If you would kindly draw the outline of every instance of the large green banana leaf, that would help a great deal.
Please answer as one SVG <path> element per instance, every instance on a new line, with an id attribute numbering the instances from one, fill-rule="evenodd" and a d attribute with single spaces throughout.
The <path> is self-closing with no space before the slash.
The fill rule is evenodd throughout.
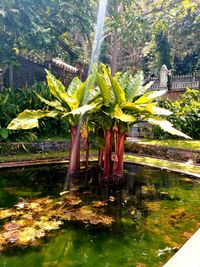
<path id="1" fill-rule="evenodd" d="M 111 73 L 108 70 L 108 73 L 111 85 L 115 96 L 116 102 L 117 103 L 121 105 L 125 104 L 126 103 L 126 99 L 124 90 L 116 79 L 112 77 Z"/>
<path id="2" fill-rule="evenodd" d="M 17 118 L 13 119 L 10 123 L 7 128 L 10 130 L 29 129 L 31 129 L 35 127 L 38 127 L 38 119 L 45 117 L 50 117 L 54 118 L 55 117 L 60 113 L 54 110 L 52 111 L 34 110 L 24 110 L 23 112 L 19 114 Z"/>
<path id="3" fill-rule="evenodd" d="M 75 77 L 71 82 L 67 89 L 67 92 L 70 97 L 72 97 L 72 96 L 77 88 L 82 84 L 81 80 L 77 77 Z"/>
<path id="4" fill-rule="evenodd" d="M 147 120 L 150 124 L 155 125 L 157 125 L 161 127 L 161 129 L 162 129 L 167 132 L 173 135 L 175 135 L 186 138 L 187 139 L 192 139 L 189 136 L 178 130 L 174 128 L 172 124 L 168 121 L 163 119 L 157 118 L 148 118 Z"/>
<path id="5" fill-rule="evenodd" d="M 148 92 L 141 96 L 138 100 L 134 101 L 134 104 L 145 104 L 150 102 L 150 101 L 155 99 L 163 95 L 168 91 L 166 90 L 161 90 L 157 91 L 154 91 Z"/>
<path id="6" fill-rule="evenodd" d="M 70 110 L 66 110 L 62 105 L 61 102 L 57 100 L 53 101 L 51 101 L 47 100 L 39 95 L 35 92 L 34 92 L 40 100 L 42 102 L 49 106 L 54 108 L 60 111 L 64 112 L 68 112 Z"/>
<path id="7" fill-rule="evenodd" d="M 101 95 L 104 101 L 104 103 L 106 106 L 109 105 L 109 104 L 111 100 L 111 89 L 107 82 L 104 80 L 100 74 L 96 73 L 96 81 L 101 93 Z"/>
<path id="8" fill-rule="evenodd" d="M 117 106 L 116 104 L 115 110 L 112 116 L 116 119 L 117 119 L 123 122 L 133 122 L 137 120 L 137 118 L 132 115 L 124 113 L 118 104 Z"/>
<path id="9" fill-rule="evenodd" d="M 95 103 L 87 104 L 85 105 L 75 109 L 70 112 L 69 112 L 62 117 L 64 117 L 70 115 L 79 115 L 81 116 L 85 114 L 86 112 L 94 110 L 98 110 L 101 107 L 102 103 L 103 102 L 99 101 Z"/>
<path id="10" fill-rule="evenodd" d="M 93 74 L 91 74 L 87 79 L 86 81 L 80 84 L 74 92 L 72 96 L 72 99 L 76 101 L 76 103 L 73 107 L 73 109 L 75 109 L 79 107 L 79 105 L 83 105 L 86 104 L 82 102 L 87 102 L 86 99 L 87 101 L 88 94 L 93 87 L 94 87 L 95 79 L 95 75 Z"/>
<path id="11" fill-rule="evenodd" d="M 68 105 L 71 110 L 76 103 L 76 101 L 74 99 L 69 96 L 65 89 L 64 85 L 58 80 L 48 71 L 46 71 L 47 73 L 47 79 L 48 87 L 51 93 L 57 100 L 66 105 Z"/>
<path id="12" fill-rule="evenodd" d="M 128 84 L 124 86 L 125 90 L 126 98 L 127 101 L 132 101 L 134 97 L 138 96 L 138 95 L 142 94 L 143 88 L 142 86 L 144 82 L 144 76 L 142 70 L 134 75 L 134 77 L 129 77 L 129 79 Z"/>
<path id="13" fill-rule="evenodd" d="M 171 111 L 157 106 L 153 103 L 149 104 L 146 104 L 145 106 L 145 110 L 151 114 L 154 115 L 159 115 L 168 116 L 172 114 L 172 112 Z"/>

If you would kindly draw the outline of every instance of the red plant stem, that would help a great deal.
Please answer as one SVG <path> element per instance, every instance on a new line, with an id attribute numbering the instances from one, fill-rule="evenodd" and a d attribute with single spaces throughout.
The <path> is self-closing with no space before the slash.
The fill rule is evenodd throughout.
<path id="1" fill-rule="evenodd" d="M 79 127 L 77 126 L 70 128 L 70 153 L 69 164 L 69 168 L 68 170 L 69 174 L 73 174 L 77 172 L 80 168 L 80 134 Z"/>
<path id="2" fill-rule="evenodd" d="M 88 136 L 87 136 L 84 141 L 85 153 L 86 153 L 85 164 L 85 165 L 86 170 L 89 166 L 89 140 Z"/>
<path id="3" fill-rule="evenodd" d="M 104 150 L 101 148 L 99 148 L 98 159 L 98 168 L 101 169 L 103 168 L 103 156 Z"/>
<path id="4" fill-rule="evenodd" d="M 115 145 L 114 163 L 113 166 L 113 175 L 116 176 L 123 176 L 123 167 L 124 149 L 124 143 L 126 138 L 126 134 L 125 133 L 121 133 L 119 127 L 118 129 L 114 131 Z"/>
<path id="5" fill-rule="evenodd" d="M 115 148 L 114 152 L 114 156 L 113 161 L 114 161 L 113 166 L 113 174 L 116 175 L 116 171 L 118 164 L 118 141 L 119 137 L 118 139 L 119 132 L 117 128 L 116 129 L 115 128 L 113 132 L 114 138 L 114 150 Z"/>
<path id="6" fill-rule="evenodd" d="M 120 136 L 118 144 L 118 164 L 117 171 L 116 175 L 119 176 L 123 176 L 123 167 L 124 151 L 124 144 L 126 136 L 124 132 L 123 134 L 120 134 Z"/>
<path id="7" fill-rule="evenodd" d="M 107 129 L 105 132 L 105 141 L 104 158 L 104 177 L 105 179 L 109 179 L 111 174 L 111 167 L 112 159 L 111 161 L 112 145 L 112 131 L 111 129 Z"/>

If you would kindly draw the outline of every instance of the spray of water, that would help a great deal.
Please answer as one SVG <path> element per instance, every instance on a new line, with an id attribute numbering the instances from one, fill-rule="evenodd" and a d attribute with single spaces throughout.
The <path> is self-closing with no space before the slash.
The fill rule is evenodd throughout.
<path id="1" fill-rule="evenodd" d="M 92 50 L 90 62 L 88 71 L 88 75 L 92 74 L 91 73 L 93 64 L 97 63 L 99 58 L 100 51 L 102 39 L 104 24 L 105 19 L 108 0 L 100 0 L 99 5 L 98 13 L 97 18 L 97 22 L 95 32 L 95 36 L 93 44 L 93 48 Z M 72 152 L 71 161 L 73 165 L 76 160 L 76 154 L 75 152 L 76 146 L 72 149 L 71 154 Z M 65 189 L 69 187 L 71 182 L 71 173 L 70 175 L 68 171 L 67 180 L 65 185 Z M 86 84 L 84 99 L 83 97 L 82 105 L 84 105 L 86 101 L 87 97 L 88 89 Z M 78 125 L 78 132 L 80 131 L 82 118 L 80 118 L 80 121 Z M 75 138 L 75 143 L 78 143 L 79 139 L 79 135 L 77 134 Z"/>
<path id="2" fill-rule="evenodd" d="M 90 74 L 92 69 L 93 64 L 98 62 L 98 60 L 100 52 L 102 38 L 104 25 L 108 0 L 100 0 L 98 13 L 97 17 L 97 21 L 95 33 L 95 37 L 94 39 L 92 52 L 90 62 L 88 74 Z"/>

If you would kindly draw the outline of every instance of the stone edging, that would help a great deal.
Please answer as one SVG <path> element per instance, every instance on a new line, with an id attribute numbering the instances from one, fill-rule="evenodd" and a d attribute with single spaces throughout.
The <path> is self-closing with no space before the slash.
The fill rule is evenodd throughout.
<path id="1" fill-rule="evenodd" d="M 181 248 L 164 266 L 165 267 L 177 267 L 175 266 L 186 267 L 190 266 L 193 267 L 199 267 L 200 265 L 200 228 Z"/>

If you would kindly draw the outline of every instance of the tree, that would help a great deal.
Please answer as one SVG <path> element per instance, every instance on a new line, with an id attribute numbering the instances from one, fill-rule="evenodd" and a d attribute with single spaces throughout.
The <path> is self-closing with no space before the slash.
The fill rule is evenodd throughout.
<path id="1" fill-rule="evenodd" d="M 188 23 L 188 30 L 191 25 L 194 31 L 190 32 L 189 36 L 193 35 L 198 44 L 198 22 L 199 4 L 197 0 L 187 1 L 178 0 L 180 1 L 165 0 L 157 1 L 154 0 L 150 1 L 145 0 L 141 1 L 111 1 L 108 11 L 109 16 L 106 22 L 106 40 L 110 42 L 110 47 L 114 46 L 115 50 L 109 48 L 106 63 L 109 59 L 113 68 L 120 71 L 129 69 L 133 72 L 139 69 L 146 69 L 147 73 L 149 71 L 154 73 L 159 70 L 158 61 L 160 50 L 156 48 L 156 36 L 163 34 L 165 41 L 167 63 L 173 64 L 174 58 L 179 51 L 178 47 L 186 45 L 183 34 L 181 37 L 181 32 L 184 32 L 185 25 L 183 24 Z M 180 49 L 182 56 L 189 50 L 185 47 L 184 50 Z M 196 45 L 190 47 L 191 51 L 196 51 Z M 198 58 L 199 52 L 198 51 L 193 54 Z M 176 40 L 176 32 L 180 36 Z M 190 18 L 188 17 L 193 17 L 194 24 Z M 185 33 L 186 41 L 187 37 Z M 191 40 L 191 37 L 187 38 Z M 123 6 L 123 8 L 118 7 Z M 171 51 L 169 52 L 169 47 Z"/>
<path id="2" fill-rule="evenodd" d="M 91 40 L 90 40 L 93 30 L 93 24 L 96 6 L 95 1 L 86 0 L 81 3 L 77 0 L 66 1 L 60 0 L 24 0 L 6 1 L 2 0 L 0 4 L 0 44 L 1 58 L 7 61 L 16 53 L 21 53 L 24 55 L 30 55 L 39 59 L 45 59 L 47 54 L 58 56 L 69 62 L 74 62 L 79 58 L 88 57 L 89 49 L 91 49 Z"/>

